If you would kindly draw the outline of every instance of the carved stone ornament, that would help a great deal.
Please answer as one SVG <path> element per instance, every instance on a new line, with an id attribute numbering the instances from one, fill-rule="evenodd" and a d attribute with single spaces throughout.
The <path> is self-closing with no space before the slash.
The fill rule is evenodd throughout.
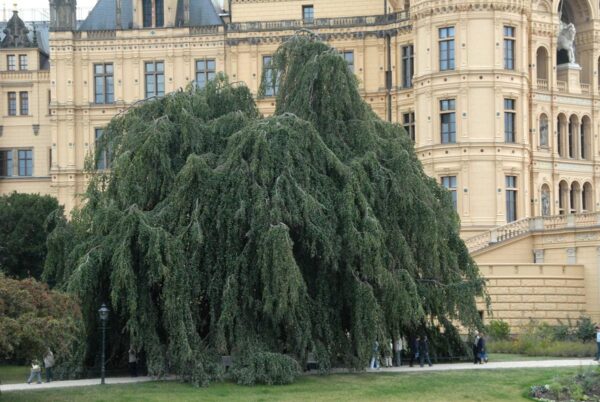
<path id="1" fill-rule="evenodd" d="M 18 48 L 33 47 L 34 45 L 28 36 L 29 30 L 25 25 L 18 15 L 18 11 L 14 10 L 13 15 L 7 23 L 6 27 L 2 32 L 6 35 L 0 44 L 0 48 Z"/>
<path id="2" fill-rule="evenodd" d="M 557 45 L 559 50 L 566 50 L 568 54 L 569 64 L 576 64 L 575 55 L 575 44 L 576 30 L 574 24 L 571 23 L 567 24 L 561 21 L 560 26 L 560 30 Z"/>

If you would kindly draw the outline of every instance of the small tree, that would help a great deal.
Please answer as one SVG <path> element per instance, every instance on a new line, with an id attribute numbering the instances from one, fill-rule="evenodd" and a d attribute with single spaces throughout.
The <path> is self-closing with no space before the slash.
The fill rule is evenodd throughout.
<path id="1" fill-rule="evenodd" d="M 57 291 L 49 290 L 48 286 L 31 278 L 22 280 L 11 279 L 0 273 L 0 358 L 15 361 L 29 360 L 42 357 L 48 347 L 53 350 L 58 362 L 64 362 L 71 361 L 79 343 L 84 339 L 80 308 L 76 302 L 71 296 Z"/>
<path id="2" fill-rule="evenodd" d="M 17 278 L 25 278 L 30 276 L 39 279 L 42 273 L 45 259 L 47 253 L 46 242 L 47 233 L 46 228 L 46 221 L 49 214 L 59 209 L 59 204 L 55 198 L 36 194 L 25 194 L 15 192 L 9 195 L 0 196 L 0 249 L 0 268 L 6 275 Z M 49 231 L 54 229 L 50 226 Z"/>

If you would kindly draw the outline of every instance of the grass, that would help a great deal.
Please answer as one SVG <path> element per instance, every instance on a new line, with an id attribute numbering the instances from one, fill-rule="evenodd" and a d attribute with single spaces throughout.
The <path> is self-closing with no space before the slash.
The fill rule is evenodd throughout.
<path id="1" fill-rule="evenodd" d="M 0 383 L 3 384 L 21 383 L 25 383 L 30 373 L 28 366 L 1 365 L 0 366 Z"/>
<path id="2" fill-rule="evenodd" d="M 499 353 L 489 353 L 488 357 L 490 362 L 501 362 L 524 361 L 534 361 L 549 360 L 553 360 L 570 359 L 564 357 L 542 356 L 530 356 L 517 354 Z"/>
<path id="3" fill-rule="evenodd" d="M 149 402 L 220 401 L 234 402 L 259 401 L 316 401 L 332 402 L 369 401 L 524 401 L 529 400 L 527 393 L 531 385 L 549 383 L 556 375 L 571 375 L 578 372 L 575 368 L 529 369 L 455 371 L 418 373 L 374 374 L 367 373 L 324 376 L 306 376 L 301 378 L 295 384 L 284 386 L 266 386 L 244 387 L 229 383 L 218 383 L 206 388 L 195 388 L 189 385 L 175 382 L 157 382 L 137 384 L 97 386 L 47 391 L 36 391 L 2 394 L 2 401 L 52 402 L 65 401 L 105 402 L 120 401 L 126 402 L 141 401 Z"/>

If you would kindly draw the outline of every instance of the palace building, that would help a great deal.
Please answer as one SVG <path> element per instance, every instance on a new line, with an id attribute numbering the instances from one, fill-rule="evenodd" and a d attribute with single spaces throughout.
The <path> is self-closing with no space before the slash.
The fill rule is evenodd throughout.
<path id="1" fill-rule="evenodd" d="M 381 118 L 404 125 L 426 172 L 450 191 L 462 223 L 462 234 L 488 282 L 495 317 L 505 319 L 518 329 L 532 318 L 554 322 L 589 315 L 600 321 L 600 11 L 598 2 L 589 0 L 227 0 L 221 8 L 209 0 L 99 0 L 85 20 L 76 20 L 76 0 L 50 0 L 50 25 L 24 25 L 16 12 L 6 24 L 0 48 L 0 108 L 0 194 L 16 190 L 55 195 L 69 212 L 80 203 L 88 179 L 84 166 L 110 119 L 140 101 L 195 84 L 201 87 L 218 72 L 225 72 L 232 81 L 243 81 L 256 94 L 264 71 L 270 69 L 271 56 L 281 43 L 301 29 L 309 29 L 338 50 L 358 79 L 365 100 Z M 266 87 L 265 96 L 256 100 L 265 115 L 273 113 L 278 87 Z M 97 163 L 97 169 L 107 169 L 109 162 L 104 154 Z"/>

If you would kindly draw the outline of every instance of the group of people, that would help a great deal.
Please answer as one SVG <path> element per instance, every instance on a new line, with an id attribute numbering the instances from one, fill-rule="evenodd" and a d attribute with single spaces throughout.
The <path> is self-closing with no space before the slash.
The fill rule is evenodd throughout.
<path id="1" fill-rule="evenodd" d="M 43 361 L 46 377 L 46 382 L 50 382 L 53 381 L 53 369 L 55 362 L 54 354 L 49 347 L 43 357 Z M 42 383 L 42 379 L 41 374 L 42 369 L 40 363 L 37 359 L 34 359 L 31 364 L 30 375 L 26 383 L 30 384 L 35 379 L 37 379 L 37 383 L 40 384 Z"/>
<path id="2" fill-rule="evenodd" d="M 403 347 L 406 342 L 401 338 L 399 338 L 395 341 L 389 341 L 389 346 L 383 350 L 383 355 L 380 350 L 380 345 L 378 341 L 374 341 L 370 366 L 371 369 L 379 369 L 381 356 L 383 356 L 382 363 L 383 367 L 390 367 L 394 366 L 399 367 L 402 365 L 402 353 L 406 351 Z M 429 341 L 427 336 L 418 336 L 413 339 L 410 345 L 409 358 L 409 364 L 412 368 L 414 363 L 416 360 L 422 368 L 426 362 L 429 366 L 433 366 L 429 354 Z"/>

